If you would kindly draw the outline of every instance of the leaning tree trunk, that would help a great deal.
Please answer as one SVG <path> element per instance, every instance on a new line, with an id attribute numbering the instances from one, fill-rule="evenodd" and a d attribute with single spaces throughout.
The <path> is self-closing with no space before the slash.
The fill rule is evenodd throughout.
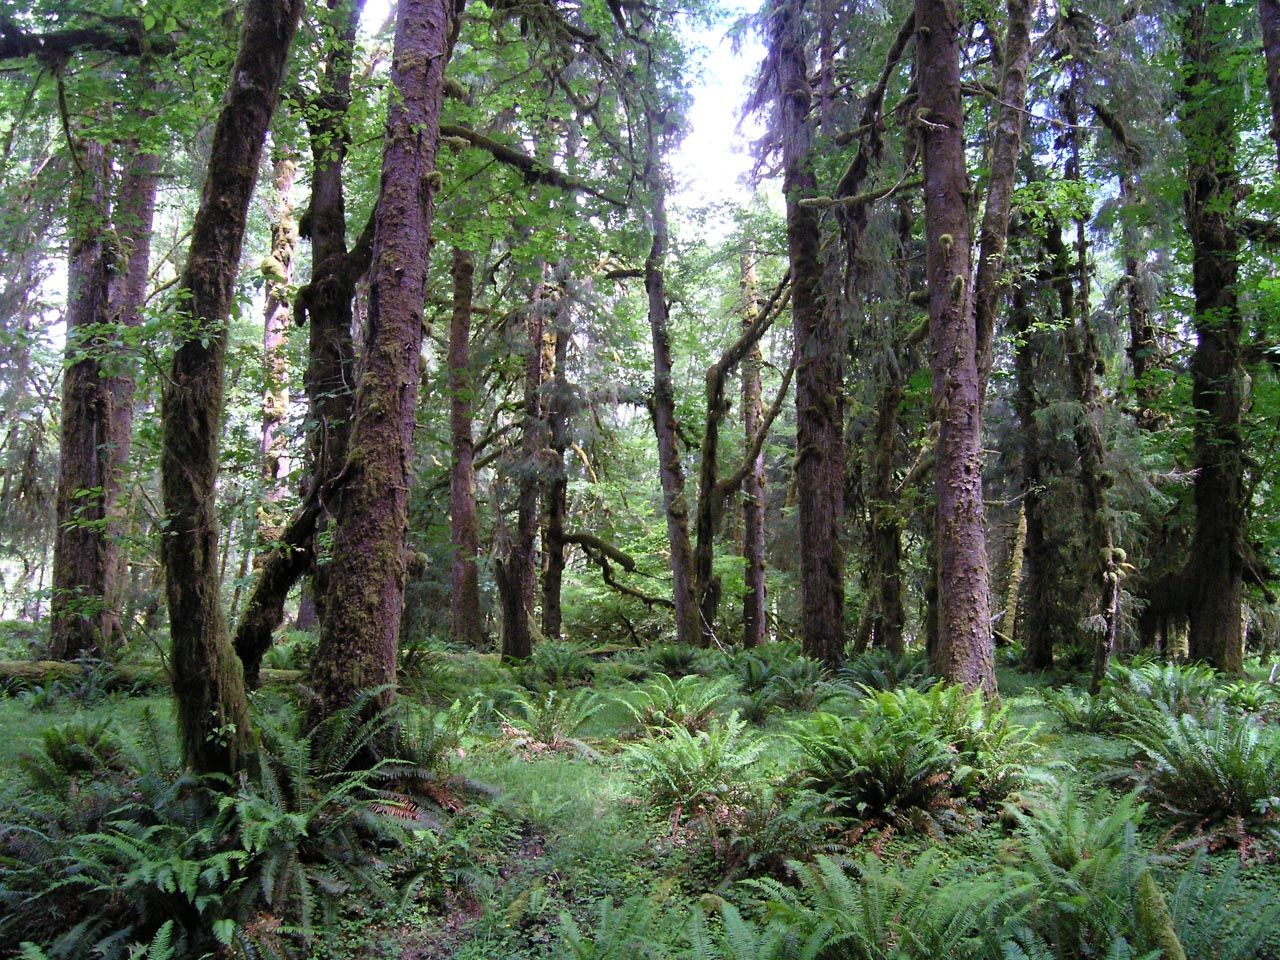
<path id="1" fill-rule="evenodd" d="M 233 772 L 243 764 L 252 741 L 242 669 L 232 647 L 222 609 L 218 571 L 218 537 L 215 488 L 223 408 L 227 328 L 250 199 L 267 130 L 279 93 L 286 59 L 302 13 L 302 0 L 251 0 L 245 5 L 238 53 L 214 133 L 207 174 L 177 301 L 180 319 L 179 342 L 163 394 L 162 488 L 166 520 L 160 553 L 165 567 L 172 646 L 171 665 L 184 760 L 198 772 Z"/>
<path id="2" fill-rule="evenodd" d="M 1223 28 L 1226 4 L 1215 2 L 1194 4 L 1185 14 L 1182 26 L 1182 52 L 1186 77 L 1180 113 L 1187 154 L 1186 215 L 1192 248 L 1196 346 L 1191 363 L 1194 423 L 1196 523 L 1187 574 L 1190 621 L 1189 648 L 1191 658 L 1207 661 L 1222 669 L 1238 671 L 1242 663 L 1241 604 L 1245 510 L 1242 416 L 1244 377 L 1241 355 L 1241 318 L 1237 292 L 1239 240 L 1232 222 L 1238 193 L 1236 96 L 1239 88 L 1220 79 L 1226 73 Z"/>
<path id="3" fill-rule="evenodd" d="M 801 550 L 801 614 L 804 653 L 828 663 L 837 663 L 843 655 L 843 556 L 840 539 L 844 507 L 844 458 L 840 335 L 834 327 L 839 311 L 828 310 L 824 290 L 819 213 L 802 202 L 817 195 L 810 107 L 812 102 L 803 26 L 804 0 L 788 0 L 773 14 L 770 30 L 771 55 L 776 66 L 782 141 L 787 243 L 793 287 L 792 312 L 795 335 L 797 436 L 796 484 Z"/>
<path id="4" fill-rule="evenodd" d="M 367 235 L 348 253 L 343 178 L 353 51 L 363 0 L 334 4 L 333 35 L 313 112 L 308 112 L 313 163 L 311 198 L 298 230 L 312 241 L 312 277 L 296 295 L 294 322 L 309 322 L 308 363 L 305 378 L 311 425 L 308 438 L 309 488 L 307 500 L 281 533 L 279 544 L 263 561 L 235 633 L 235 649 L 244 666 L 246 682 L 255 688 L 261 661 L 283 619 L 286 598 L 296 581 L 315 566 L 314 536 L 326 524 L 324 499 L 345 461 L 353 399 L 352 302 L 358 277 L 367 269 L 370 250 Z M 316 569 L 310 600 L 305 592 L 299 620 L 309 602 L 313 611 L 323 600 L 321 568 Z"/>
<path id="5" fill-rule="evenodd" d="M 478 648 L 482 639 L 477 563 L 478 537 L 473 461 L 474 449 L 472 430 L 473 389 L 470 356 L 470 340 L 473 300 L 474 257 L 470 252 L 454 247 L 452 264 L 453 298 L 447 361 L 449 382 L 452 461 L 450 478 L 451 570 L 451 640 Z"/>
<path id="6" fill-rule="evenodd" d="M 743 647 L 750 648 L 764 643 L 767 637 L 765 558 L 765 468 L 764 455 L 762 450 L 750 462 L 742 491 L 742 553 L 745 564 L 743 607 Z M 742 364 L 741 387 L 744 448 L 749 448 L 761 425 L 763 415 L 761 376 L 763 358 L 758 340 L 749 351 Z M 755 253 L 754 247 L 743 257 L 743 285 L 746 307 L 743 318 L 744 328 L 750 329 L 756 321 L 758 308 Z"/>
<path id="7" fill-rule="evenodd" d="M 407 561 L 408 502 L 419 384 L 426 277 L 435 195 L 439 179 L 435 164 L 446 66 L 454 37 L 454 4 L 448 0 L 400 0 L 391 69 L 394 94 L 388 107 L 370 277 L 367 333 L 345 470 L 354 474 L 346 482 L 339 499 L 332 558 L 319 644 L 310 671 L 320 717 L 333 714 L 374 689 L 378 705 L 389 705 L 393 695 Z"/>
<path id="8" fill-rule="evenodd" d="M 1276 0 L 1258 0 L 1258 4 L 1266 66 L 1267 85 L 1269 94 L 1271 123 L 1270 135 L 1275 143 L 1277 154 L 1277 170 L 1280 170 L 1280 2 Z"/>
<path id="9" fill-rule="evenodd" d="M 960 25 L 955 0 L 916 0 L 917 38 L 918 117 L 922 127 L 933 406 L 940 425 L 936 461 L 939 636 L 932 666 L 945 680 L 994 695 L 996 691 L 990 619 L 981 468 L 981 408 L 977 348 L 971 291 L 969 212 L 966 205 L 971 189 L 966 167 L 959 53 Z"/>
<path id="10" fill-rule="evenodd" d="M 655 173 L 650 184 L 652 205 L 653 235 L 651 250 L 645 264 L 645 283 L 648 300 L 648 316 L 652 337 L 654 368 L 654 391 L 651 410 L 657 441 L 659 466 L 673 578 L 673 599 L 678 643 L 690 645 L 698 643 L 700 638 L 699 615 L 694 594 L 694 574 L 689 532 L 688 504 L 678 444 L 669 326 L 669 310 L 665 293 L 664 267 L 668 237 L 664 189 L 660 181 L 661 173 Z"/>
<path id="11" fill-rule="evenodd" d="M 63 377 L 51 608 L 50 655 L 59 660 L 102 654 L 111 644 L 118 621 L 116 601 L 117 550 L 106 528 L 111 505 L 118 495 L 120 476 L 111 456 L 113 389 L 106 373 L 114 362 L 111 339 L 103 334 L 111 323 L 111 289 L 116 256 L 111 239 L 109 193 L 110 157 L 104 144 L 89 141 L 69 145 L 76 155 L 69 219 L 66 367 Z"/>

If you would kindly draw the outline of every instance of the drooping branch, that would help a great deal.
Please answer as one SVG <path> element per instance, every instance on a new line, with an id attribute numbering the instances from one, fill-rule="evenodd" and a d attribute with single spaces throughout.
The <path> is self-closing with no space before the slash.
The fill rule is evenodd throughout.
<path id="1" fill-rule="evenodd" d="M 674 609 L 674 603 L 666 598 L 653 596 L 645 593 L 617 580 L 614 575 L 611 560 L 619 564 L 626 572 L 634 572 L 636 565 L 635 560 L 617 547 L 590 534 L 582 533 L 566 533 L 563 538 L 565 543 L 581 546 L 587 557 L 600 568 L 603 581 L 615 591 L 643 602 L 650 608 L 658 606 Z"/>
<path id="2" fill-rule="evenodd" d="M 774 401 L 766 413 L 752 440 L 750 448 L 745 452 L 740 466 L 731 474 L 716 485 L 716 493 L 719 499 L 732 495 L 744 481 L 754 461 L 759 455 L 773 423 L 780 412 L 789 389 L 790 383 L 795 371 L 795 354 L 785 373 Z"/>
<path id="3" fill-rule="evenodd" d="M 442 143 L 453 146 L 461 144 L 487 152 L 496 160 L 520 171 L 527 183 L 548 185 L 569 191 L 585 193 L 618 207 L 626 207 L 625 203 L 576 178 L 572 177 L 541 162 L 525 153 L 468 128 L 450 124 L 441 124 Z"/>
<path id="4" fill-rule="evenodd" d="M 12 18 L 0 17 L 0 60 L 16 60 L 32 57 L 43 63 L 55 66 L 65 63 L 73 54 L 83 51 L 105 52 L 134 57 L 149 53 L 163 53 L 173 47 L 167 39 L 147 37 L 141 21 L 135 18 L 112 18 L 118 29 L 99 27 L 74 28 L 43 33 L 34 33 L 23 30 Z"/>

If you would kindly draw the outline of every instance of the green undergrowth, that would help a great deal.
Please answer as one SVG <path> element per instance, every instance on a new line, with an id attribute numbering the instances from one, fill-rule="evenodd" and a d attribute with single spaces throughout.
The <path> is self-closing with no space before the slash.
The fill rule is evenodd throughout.
<path id="1" fill-rule="evenodd" d="M 320 958 L 704 958 L 986 958 L 1169 957 L 1173 937 L 1191 958 L 1270 960 L 1279 957 L 1280 844 L 1271 803 L 1275 717 L 1267 691 L 1189 673 L 1122 665 L 1110 677 L 1108 700 L 1090 705 L 1062 674 L 1041 678 L 1002 667 L 999 708 L 923 680 L 918 661 L 899 667 L 878 654 L 835 674 L 781 646 L 740 655 L 673 648 L 617 650 L 556 645 L 517 669 L 484 655 L 425 647 L 404 664 L 402 700 L 419 716 L 417 794 L 403 778 L 352 784 L 337 810 L 313 799 L 317 825 L 368 816 L 363 864 L 377 895 L 356 877 L 321 891 L 304 936 L 254 938 L 255 929 L 298 923 L 285 896 L 218 914 L 240 926 L 223 954 L 250 956 L 255 943 L 285 944 L 289 956 Z M 6 805 L 19 809 L 27 777 L 44 777 L 44 790 L 68 790 L 80 767 L 113 769 L 113 742 L 140 743 L 144 712 L 168 718 L 163 700 L 118 697 L 34 713 L 15 697 L 0 701 Z M 245 808 L 220 842 L 243 847 L 238 890 L 262 867 L 243 833 L 274 822 L 270 789 L 247 782 Z M 320 837 L 304 831 L 291 841 L 308 876 L 323 877 L 345 834 L 335 828 Z M 1230 772 L 1222 806 L 1173 802 L 1186 777 L 1203 793 Z M 288 701 L 277 692 L 261 697 L 256 710 L 278 718 L 276 750 L 288 751 Z M 1156 756 L 1170 729 L 1178 731 L 1200 759 Z"/>

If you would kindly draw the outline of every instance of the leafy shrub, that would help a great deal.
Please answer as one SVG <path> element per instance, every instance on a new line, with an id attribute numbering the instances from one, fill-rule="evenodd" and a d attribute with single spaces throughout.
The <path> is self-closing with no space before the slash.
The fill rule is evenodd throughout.
<path id="1" fill-rule="evenodd" d="M 887 865 L 872 855 L 856 861 L 848 872 L 838 861 L 821 855 L 810 865 L 795 864 L 798 888 L 767 880 L 752 882 L 772 920 L 769 928 L 752 930 L 726 911 L 720 950 L 701 955 L 728 958 L 741 956 L 835 958 L 842 960 L 866 960 L 943 958 L 969 960 L 997 956 L 997 932 L 1009 898 L 993 884 L 946 876 L 940 856 L 927 850 L 908 869 Z M 733 953 L 735 934 L 747 950 Z M 778 932 L 785 932 L 785 941 L 779 943 Z"/>
<path id="2" fill-rule="evenodd" d="M 58 735 L 46 739 L 45 761 L 32 763 L 28 800 L 16 821 L 0 828 L 0 863 L 6 878 L 0 894 L 0 953 L 26 940 L 56 956 L 94 956 L 109 959 L 139 956 L 200 956 L 233 948 L 249 956 L 284 947 L 291 940 L 305 940 L 321 929 L 338 897 L 358 888 L 378 898 L 390 897 L 390 855 L 407 837 L 406 824 L 424 825 L 416 799 L 387 787 L 404 772 L 388 761 L 351 773 L 351 761 L 382 742 L 395 723 L 394 714 L 366 717 L 368 701 L 363 698 L 303 736 L 291 714 L 259 717 L 260 744 L 255 762 L 232 785 L 223 778 L 191 778 L 162 763 L 158 747 L 148 759 L 106 748 L 107 738 Z M 50 769 L 82 771 L 85 763 L 97 763 L 105 752 L 112 756 L 111 778 L 66 796 Z M 95 745 L 89 753 L 61 748 L 66 743 Z"/>
<path id="3" fill-rule="evenodd" d="M 532 755 L 572 749 L 580 754 L 594 756 L 594 752 L 578 737 L 582 728 L 604 708 L 605 704 L 593 692 L 582 690 L 574 692 L 552 689 L 532 697 L 517 694 L 513 699 L 513 712 L 501 714 L 503 733 L 519 751 Z"/>
<path id="4" fill-rule="evenodd" d="M 664 674 L 658 674 L 643 685 L 619 698 L 636 722 L 644 727 L 666 729 L 677 725 L 693 733 L 704 729 L 715 711 L 733 691 L 735 685 L 731 678 L 724 677 L 708 680 L 696 675 L 688 675 L 675 680 Z"/>
<path id="5" fill-rule="evenodd" d="M 1118 801 L 1107 791 L 1099 791 L 1088 805 L 1082 805 L 1068 789 L 1054 802 L 1028 813 L 1012 810 L 1020 829 L 1016 845 L 1018 866 L 1010 869 L 1010 878 L 1020 884 L 1026 907 L 1025 917 L 1011 932 L 1011 938 L 1030 954 L 1063 959 L 1091 956 L 1129 956 L 1146 947 L 1145 939 L 1139 929 L 1135 897 L 1140 875 L 1148 869 L 1146 858 L 1137 850 L 1136 831 L 1146 810 L 1133 793 Z M 1120 944 L 1127 952 L 1115 953 Z"/>
<path id="6" fill-rule="evenodd" d="M 1028 730 L 1012 723 L 1008 707 L 988 704 L 980 692 L 967 693 L 961 687 L 937 684 L 924 691 L 907 688 L 877 693 L 864 702 L 862 716 L 872 720 L 881 717 L 902 718 L 937 737 L 958 756 L 958 765 L 953 776 L 956 787 L 970 799 L 988 804 L 1000 801 L 1024 784 L 1030 777 L 1029 765 L 1039 760 L 1040 751 L 1034 740 L 1035 728 Z"/>
<path id="7" fill-rule="evenodd" d="M 830 812 L 827 798 L 813 791 L 784 784 L 776 787 L 751 787 L 737 802 L 717 802 L 684 822 L 673 826 L 671 837 L 673 844 L 686 852 L 696 870 L 707 873 L 712 883 L 720 883 L 741 876 L 786 876 L 791 861 L 810 858 L 819 853 L 837 851 L 841 846 L 834 840 L 841 822 Z"/>
<path id="8" fill-rule="evenodd" d="M 876 647 L 851 656 L 841 668 L 840 673 L 843 679 L 856 686 L 872 690 L 891 690 L 908 687 L 924 690 L 933 685 L 937 680 L 929 674 L 927 658 L 923 651 L 910 650 L 898 657 L 884 647 Z"/>
<path id="9" fill-rule="evenodd" d="M 1124 724 L 1142 723 L 1159 713 L 1175 717 L 1184 714 L 1203 715 L 1217 703 L 1217 676 L 1211 668 L 1197 664 L 1147 662 L 1131 666 L 1112 664 L 1103 683 L 1103 693 L 1110 698 L 1114 711 Z"/>
<path id="10" fill-rule="evenodd" d="M 1066 687 L 1058 689 L 1046 688 L 1040 691 L 1045 703 L 1067 729 L 1079 732 L 1102 733 L 1115 730 L 1120 722 L 1109 695 L 1102 692 L 1096 695 Z"/>
<path id="11" fill-rule="evenodd" d="M 682 677 L 696 672 L 699 659 L 699 651 L 695 647 L 676 644 L 662 644 L 649 649 L 641 659 L 652 669 L 674 678 Z"/>
<path id="12" fill-rule="evenodd" d="M 530 657 L 512 668 L 518 683 L 531 690 L 540 691 L 549 686 L 556 687 L 578 685 L 590 681 L 594 672 L 593 663 L 581 649 L 572 643 L 560 641 L 547 641 L 536 644 Z"/>
<path id="13" fill-rule="evenodd" d="M 1143 790 L 1171 813 L 1192 822 L 1192 826 L 1211 826 L 1217 838 L 1226 839 L 1229 834 L 1246 847 L 1256 838 L 1267 838 L 1272 844 L 1280 840 L 1275 823 L 1280 804 L 1280 733 L 1231 712 L 1218 711 L 1203 720 L 1187 713 L 1177 717 L 1158 713 L 1134 728 L 1129 738 L 1139 749 L 1145 762 L 1138 775 Z"/>
<path id="14" fill-rule="evenodd" d="M 750 768 L 766 749 L 766 742 L 751 736 L 744 721 L 734 712 L 722 720 L 713 720 L 706 729 L 693 734 L 682 727 L 671 728 L 670 736 L 643 741 L 628 749 L 627 761 L 635 788 L 641 797 L 660 808 L 670 810 L 678 806 L 686 813 L 694 814 L 712 808 L 716 803 L 739 804 L 747 796 Z"/>
<path id="15" fill-rule="evenodd" d="M 793 736 L 804 755 L 803 769 L 809 785 L 823 793 L 839 814 L 875 825 L 885 825 L 900 829 L 923 829 L 937 834 L 953 820 L 957 804 L 953 791 L 952 775 L 957 766 L 956 755 L 937 737 L 908 718 L 887 716 L 871 720 L 818 713 L 793 726 Z"/>
<path id="16" fill-rule="evenodd" d="M 1280 957 L 1280 898 L 1272 891 L 1248 891 L 1239 882 L 1239 862 L 1229 862 L 1216 880 L 1208 874 L 1206 854 L 1200 850 L 1183 871 L 1169 902 L 1178 938 L 1188 958 L 1210 958 L 1214 960 L 1258 960 L 1262 957 Z"/>

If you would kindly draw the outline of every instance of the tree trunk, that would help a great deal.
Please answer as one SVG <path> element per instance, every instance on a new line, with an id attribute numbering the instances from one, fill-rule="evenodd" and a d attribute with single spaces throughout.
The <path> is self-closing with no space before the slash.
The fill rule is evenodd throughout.
<path id="1" fill-rule="evenodd" d="M 1028 531 L 1025 504 L 1019 507 L 1018 520 L 1013 541 L 1010 548 L 1009 563 L 1009 571 L 1005 594 L 1004 628 L 1003 639 L 1011 644 L 1016 642 L 1018 637 L 1020 608 L 1019 602 L 1023 579 L 1024 559 Z"/>
<path id="2" fill-rule="evenodd" d="M 742 610 L 744 648 L 750 648 L 764 643 L 767 638 L 765 555 L 765 467 L 763 449 L 750 462 L 742 492 L 742 553 L 745 563 L 744 575 L 745 587 Z M 742 364 L 741 387 L 744 449 L 748 449 L 760 428 L 763 414 L 761 376 L 763 358 L 758 341 L 751 348 Z M 743 257 L 743 288 L 746 307 L 743 318 L 744 329 L 752 327 L 756 321 L 758 308 L 755 247 Z"/>
<path id="3" fill-rule="evenodd" d="M 478 538 L 473 464 L 474 450 L 472 431 L 473 385 L 470 363 L 470 343 L 473 297 L 474 258 L 470 252 L 454 247 L 452 264 L 453 298 L 447 361 L 449 382 L 452 461 L 450 480 L 451 564 L 451 640 L 478 648 L 482 640 L 477 564 Z"/>
<path id="4" fill-rule="evenodd" d="M 217 568 L 218 544 L 215 487 L 223 409 L 227 328 L 248 209 L 268 125 L 277 101 L 285 63 L 303 7 L 301 0 L 251 0 L 245 5 L 238 52 L 214 134 L 208 168 L 178 301 L 182 326 L 163 397 L 162 488 L 167 525 L 162 538 L 172 644 L 171 662 L 184 760 L 198 772 L 234 772 L 245 760 L 252 741 L 242 669 L 232 647 L 222 611 Z"/>
<path id="5" fill-rule="evenodd" d="M 654 389 L 651 410 L 657 441 L 659 466 L 673 578 L 674 617 L 679 644 L 694 645 L 700 641 L 699 614 L 694 595 L 694 573 L 688 526 L 688 504 L 678 444 L 669 326 L 669 312 L 665 294 L 664 266 L 668 239 L 668 229 L 665 208 L 665 190 L 660 173 L 654 172 L 650 182 L 653 228 L 652 246 L 645 264 L 645 283 L 648 300 L 648 316 L 652 338 L 654 366 Z"/>
<path id="6" fill-rule="evenodd" d="M 310 134 L 313 165 L 311 198 L 298 230 L 312 241 L 312 274 L 310 282 L 296 293 L 295 322 L 309 321 L 308 365 L 305 376 L 311 425 L 308 438 L 310 486 L 319 497 L 337 476 L 345 460 L 352 413 L 353 391 L 352 302 L 358 277 L 367 269 L 369 245 L 364 238 L 348 253 L 343 178 L 353 47 L 364 0 L 333 0 L 333 37 L 311 119 Z M 303 505 L 280 537 L 281 546 L 265 557 L 235 634 L 235 649 L 244 666 L 247 684 L 256 688 L 260 663 L 284 617 L 284 605 L 290 589 L 309 569 L 314 571 L 310 597 L 311 611 L 318 615 L 323 602 L 323 565 L 316 565 L 314 534 L 325 527 L 327 511 Z"/>
<path id="7" fill-rule="evenodd" d="M 114 362 L 110 338 L 103 333 L 112 321 L 110 293 L 117 257 L 111 241 L 109 193 L 110 157 L 104 144 L 89 141 L 69 145 L 76 155 L 69 223 L 66 365 L 63 378 L 51 610 L 50 655 L 59 660 L 103 654 L 111 645 L 118 622 L 115 592 L 118 553 L 106 529 L 111 505 L 118 496 L 120 476 L 111 454 L 114 395 L 107 372 Z"/>
<path id="8" fill-rule="evenodd" d="M 543 341 L 545 322 L 545 286 L 538 284 L 525 320 L 527 343 L 521 440 L 521 458 L 517 480 L 517 516 L 514 535 L 504 537 L 504 555 L 497 558 L 496 565 L 500 569 L 499 588 L 503 593 L 502 655 L 504 659 L 523 660 L 532 653 L 532 618 L 534 613 L 537 565 L 535 548 L 539 517 L 538 510 L 539 468 L 543 447 L 541 401 L 541 390 L 544 378 Z"/>
<path id="9" fill-rule="evenodd" d="M 984 394 L 992 362 L 992 345 L 1004 271 L 1004 260 L 1018 157 L 1021 151 L 1023 122 L 1031 44 L 1032 0 L 1007 0 L 1007 27 L 1003 52 L 1004 66 L 994 135 L 989 158 L 990 173 L 985 208 L 979 235 L 978 266 L 975 280 L 974 309 L 977 343 L 980 400 Z"/>
<path id="10" fill-rule="evenodd" d="M 801 608 L 804 653 L 832 665 L 843 656 L 843 554 L 840 539 L 844 507 L 843 391 L 838 311 L 828 309 L 824 290 L 819 213 L 801 201 L 817 195 L 810 113 L 811 99 L 803 23 L 804 0 L 787 0 L 772 16 L 770 31 L 781 122 L 787 242 L 793 286 L 792 311 L 795 334 L 797 435 L 796 484 L 801 550 Z"/>
<path id="11" fill-rule="evenodd" d="M 378 688 L 376 702 L 383 707 L 392 700 L 403 603 L 409 492 L 423 331 L 423 309 L 435 193 L 439 176 L 435 168 L 445 70 L 454 39 L 454 4 L 448 0 L 401 0 L 397 12 L 391 76 L 394 92 L 388 107 L 370 277 L 367 335 L 345 470 L 351 472 L 339 499 L 332 558 L 319 645 L 310 671 L 321 718 L 350 705 L 361 694 Z"/>
<path id="12" fill-rule="evenodd" d="M 553 351 L 553 386 L 547 402 L 547 415 L 549 448 L 546 452 L 547 474 L 545 497 L 546 524 L 543 537 L 544 566 L 542 590 L 543 636 L 560 640 L 562 632 L 562 612 L 561 599 L 565 557 L 565 523 L 568 499 L 568 477 L 565 465 L 565 455 L 569 441 L 568 433 L 571 402 L 571 394 L 566 367 L 569 346 L 572 338 L 571 300 L 566 293 L 556 310 Z"/>
<path id="13" fill-rule="evenodd" d="M 141 311 L 146 299 L 150 277 L 150 258 L 160 163 L 158 155 L 138 151 L 136 144 L 129 144 L 131 158 L 124 172 L 113 215 L 118 248 L 125 264 L 124 277 L 112 287 L 112 310 L 115 321 L 121 328 L 136 328 L 141 322 Z M 118 364 L 112 376 L 113 410 L 110 426 L 111 475 L 124 478 L 131 453 L 137 377 L 137 362 Z M 117 544 L 131 528 L 135 511 L 137 486 L 128 502 L 121 502 L 118 496 L 108 503 L 109 516 L 107 538 Z M 117 591 L 111 607 L 120 611 L 126 601 L 122 586 L 129 578 L 129 551 L 117 549 Z"/>
<path id="14" fill-rule="evenodd" d="M 940 426 L 936 460 L 939 632 L 934 668 L 945 680 L 992 695 L 996 693 L 988 592 L 988 569 L 985 545 L 981 466 L 981 403 L 970 266 L 969 181 L 966 168 L 959 51 L 960 26 L 955 0 L 917 0 L 917 73 L 924 154 L 925 204 L 933 405 Z"/>
<path id="15" fill-rule="evenodd" d="M 1242 660 L 1241 609 L 1245 507 L 1241 417 L 1245 382 L 1241 358 L 1241 320 L 1237 291 L 1239 240 L 1232 223 L 1238 194 L 1238 172 L 1236 168 L 1238 87 L 1221 79 L 1225 72 L 1225 3 L 1196 3 L 1185 14 L 1181 29 L 1185 80 L 1180 115 L 1187 151 L 1186 214 L 1193 255 L 1193 281 L 1197 343 L 1191 364 L 1194 422 L 1196 522 L 1187 576 L 1190 611 L 1189 655 L 1226 670 L 1239 671 Z"/>
<path id="16" fill-rule="evenodd" d="M 284 429 L 288 411 L 288 362 L 287 343 L 290 308 L 289 288 L 293 277 L 293 260 L 298 238 L 298 229 L 290 196 L 297 167 L 291 157 L 282 154 L 273 160 L 272 171 L 273 196 L 267 201 L 271 240 L 270 252 L 262 267 L 266 288 L 263 341 L 264 357 L 263 415 L 260 446 L 261 462 L 267 504 L 275 504 L 287 496 L 288 458 L 288 439 Z M 260 541 L 270 543 L 279 538 L 280 518 L 265 513 L 259 520 L 258 531 Z"/>
<path id="17" fill-rule="evenodd" d="M 1045 444 L 1038 415 L 1043 403 L 1036 385 L 1036 371 L 1040 357 L 1043 334 L 1033 330 L 1037 317 L 1028 299 L 1027 281 L 1020 281 L 1012 290 L 1011 326 L 1017 339 L 1015 358 L 1016 393 L 1014 403 L 1018 416 L 1022 450 L 1022 515 L 1025 520 L 1025 599 L 1019 619 L 1024 643 L 1026 667 L 1044 671 L 1052 667 L 1056 632 L 1053 613 L 1051 567 L 1053 560 L 1044 516 Z"/>
<path id="18" fill-rule="evenodd" d="M 1270 104 L 1271 125 L 1270 134 L 1276 146 L 1277 156 L 1277 170 L 1280 171 L 1280 2 L 1276 0 L 1258 0 L 1258 5 L 1266 67 L 1266 73 Z"/>

